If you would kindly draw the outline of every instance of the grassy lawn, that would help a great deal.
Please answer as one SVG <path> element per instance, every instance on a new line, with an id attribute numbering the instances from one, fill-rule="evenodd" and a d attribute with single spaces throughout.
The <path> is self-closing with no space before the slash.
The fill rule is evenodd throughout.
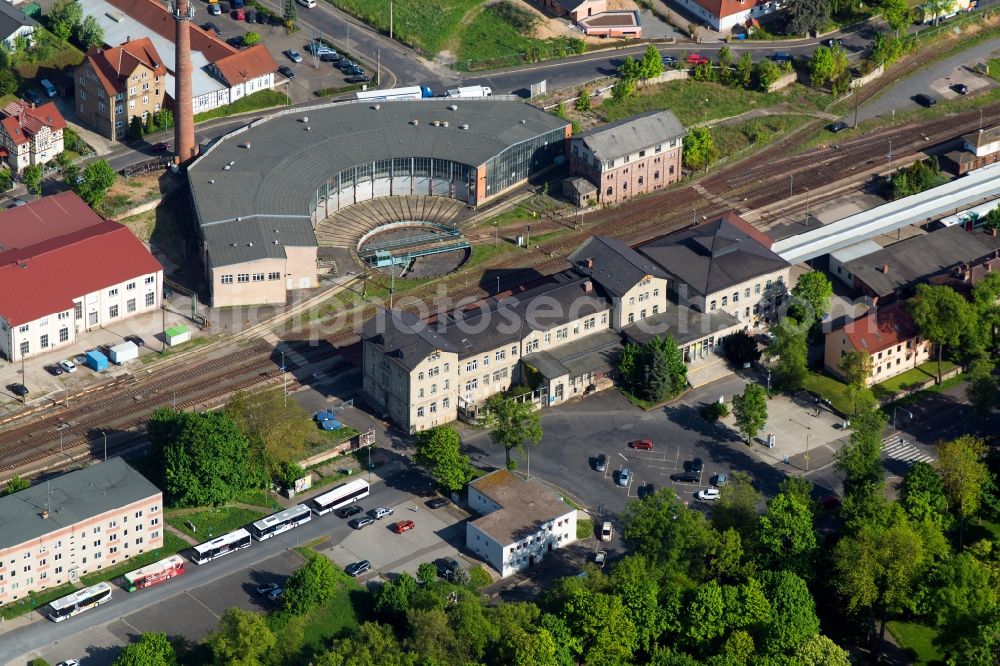
<path id="1" fill-rule="evenodd" d="M 193 120 L 197 123 L 205 120 L 222 117 L 264 109 L 287 105 L 290 101 L 286 94 L 272 90 L 262 90 L 242 98 L 233 103 L 195 115 Z"/>
<path id="2" fill-rule="evenodd" d="M 995 544 L 1000 542 L 1000 523 L 993 522 L 984 518 L 977 517 L 968 520 L 965 525 L 964 530 L 964 540 L 966 544 L 972 544 L 978 541 L 983 540 L 991 541 Z"/>
<path id="3" fill-rule="evenodd" d="M 762 145 L 769 143 L 775 136 L 789 132 L 815 119 L 814 118 L 799 114 L 784 114 L 755 118 L 735 124 L 714 126 L 710 130 L 720 159 L 740 152 L 755 144 Z"/>
<path id="4" fill-rule="evenodd" d="M 511 65 L 526 61 L 534 61 L 565 57 L 583 50 L 583 41 L 564 38 L 539 39 L 535 37 L 538 15 L 520 8 L 507 0 L 485 7 L 462 29 L 456 55 L 458 67 L 474 69 L 486 66 L 494 67 Z"/>
<path id="5" fill-rule="evenodd" d="M 878 400 L 885 400 L 905 391 L 912 390 L 930 380 L 937 378 L 937 361 L 930 361 L 909 370 L 886 381 L 873 386 L 872 391 Z M 948 361 L 942 361 L 941 367 L 942 373 L 946 373 L 958 367 L 955 363 Z"/>
<path id="6" fill-rule="evenodd" d="M 237 507 L 222 507 L 209 509 L 193 513 L 168 517 L 167 521 L 170 525 L 201 542 L 207 541 L 216 536 L 230 532 L 247 524 L 260 519 L 271 512 L 258 511 Z M 192 523 L 196 529 L 192 530 L 187 523 Z"/>
<path id="7" fill-rule="evenodd" d="M 237 496 L 234 501 L 238 503 L 247 504 L 261 507 L 265 509 L 273 509 L 276 505 L 273 498 L 265 491 L 261 489 L 251 489 Z"/>
<path id="8" fill-rule="evenodd" d="M 5 620 L 9 620 L 18 617 L 32 609 L 40 607 L 54 600 L 72 593 L 77 589 L 72 583 L 67 583 L 57 587 L 30 594 L 29 597 L 19 600 L 10 602 L 0 609 L 0 616 Z"/>
<path id="9" fill-rule="evenodd" d="M 809 371 L 803 383 L 804 388 L 830 401 L 833 407 L 842 413 L 849 414 L 854 412 L 854 404 L 848 397 L 846 384 L 828 375 Z"/>
<path id="10" fill-rule="evenodd" d="M 34 32 L 35 42 L 33 48 L 26 53 L 13 54 L 10 62 L 22 79 L 32 79 L 41 75 L 50 75 L 53 70 L 61 70 L 79 65 L 84 60 L 84 53 L 69 43 L 61 40 L 49 31 L 39 27 Z"/>
<path id="11" fill-rule="evenodd" d="M 943 656 L 932 643 L 936 634 L 935 630 L 927 626 L 912 622 L 891 621 L 887 623 L 887 628 L 899 644 L 908 654 L 911 659 L 910 663 L 915 665 L 928 664 L 943 664 Z"/>
<path id="12" fill-rule="evenodd" d="M 122 563 L 92 573 L 81 577 L 81 581 L 84 585 L 89 586 L 104 581 L 108 581 L 145 566 L 156 562 L 179 552 L 189 547 L 189 544 L 179 537 L 168 531 L 164 531 L 164 544 L 161 548 L 141 554 Z"/>
<path id="13" fill-rule="evenodd" d="M 610 99 L 603 101 L 596 111 L 608 122 L 659 109 L 672 109 L 681 123 L 687 126 L 708 120 L 734 116 L 758 108 L 767 108 L 787 100 L 783 93 L 766 93 L 726 87 L 717 83 L 696 81 L 689 79 L 648 86 L 639 90 L 636 94 L 621 102 Z"/>
<path id="14" fill-rule="evenodd" d="M 404 43 L 415 47 L 428 56 L 436 55 L 450 39 L 458 33 L 462 20 L 466 13 L 480 4 L 482 0 L 457 0 L 450 2 L 443 0 L 328 0 L 337 7 L 358 18 L 387 35 L 390 12 L 390 2 L 392 2 L 394 38 Z"/>

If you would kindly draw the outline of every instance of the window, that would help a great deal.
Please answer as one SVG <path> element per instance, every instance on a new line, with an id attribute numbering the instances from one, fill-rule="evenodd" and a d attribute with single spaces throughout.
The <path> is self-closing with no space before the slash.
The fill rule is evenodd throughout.
<path id="1" fill-rule="evenodd" d="M 136 282 L 131 282 L 126 285 L 126 290 L 134 290 L 136 286 Z"/>
<path id="2" fill-rule="evenodd" d="M 272 281 L 276 280 L 280 280 L 281 276 L 280 272 L 269 272 L 268 275 L 268 280 Z"/>
<path id="3" fill-rule="evenodd" d="M 24 324 L 19 327 L 19 332 L 24 333 L 29 331 L 30 324 Z"/>
<path id="4" fill-rule="evenodd" d="M 22 356 L 26 355 L 30 353 L 30 345 L 28 341 L 22 341 L 20 344 L 20 353 Z"/>
<path id="5" fill-rule="evenodd" d="M 449 407 L 450 402 L 449 398 L 444 398 L 442 401 L 442 409 L 448 409 Z"/>
<path id="6" fill-rule="evenodd" d="M 728 298 L 727 296 L 723 296 L 722 299 L 722 306 L 725 307 L 728 305 Z"/>
<path id="7" fill-rule="evenodd" d="M 606 195 L 609 196 L 611 196 L 613 191 L 613 188 L 609 186 L 606 191 Z"/>
<path id="8" fill-rule="evenodd" d="M 478 367 L 478 361 L 475 359 L 470 360 L 472 361 L 467 362 L 466 368 L 466 372 L 475 371 Z"/>
<path id="9" fill-rule="evenodd" d="M 749 298 L 750 296 L 750 289 L 748 288 L 747 287 L 744 291 L 744 296 L 745 298 Z"/>
<path id="10" fill-rule="evenodd" d="M 136 302 L 135 298 L 129 298 L 126 303 L 126 308 L 127 312 L 132 313 L 136 311 Z"/>
<path id="11" fill-rule="evenodd" d="M 260 281 L 264 281 L 265 277 L 265 275 L 262 271 L 261 273 L 253 273 L 253 281 L 255 282 Z"/>
<path id="12" fill-rule="evenodd" d="M 640 312 L 640 318 L 644 318 L 647 316 L 646 313 L 647 311 L 644 309 L 643 308 Z"/>
<path id="13" fill-rule="evenodd" d="M 627 318 L 627 322 L 629 323 L 633 323 L 635 319 L 635 317 L 634 313 L 629 313 Z"/>
<path id="14" fill-rule="evenodd" d="M 635 298 L 630 296 L 629 303 L 630 306 L 635 305 Z"/>
<path id="15" fill-rule="evenodd" d="M 63 343 L 68 341 L 68 328 L 62 328 L 59 332 L 59 343 Z"/>
<path id="16" fill-rule="evenodd" d="M 45 349 L 49 347 L 49 338 L 48 334 L 43 334 L 40 338 L 40 348 Z"/>
<path id="17" fill-rule="evenodd" d="M 515 358 L 518 354 L 518 350 L 516 345 L 511 347 L 511 356 Z"/>
<path id="18" fill-rule="evenodd" d="M 62 321 L 69 318 L 69 312 L 60 312 L 62 313 L 58 313 L 58 320 Z"/>
<path id="19" fill-rule="evenodd" d="M 761 286 L 758 282 L 755 286 L 755 290 L 754 293 L 756 294 L 760 294 L 761 292 Z"/>
<path id="20" fill-rule="evenodd" d="M 239 273 L 241 274 L 237 274 L 237 282 L 240 283 L 248 283 L 249 281 L 249 274 L 245 273 Z"/>
<path id="21" fill-rule="evenodd" d="M 483 364 L 484 367 L 489 365 L 489 355 L 484 355 L 482 364 Z"/>
<path id="22" fill-rule="evenodd" d="M 418 407 L 417 410 L 417 417 L 423 417 L 424 415 L 424 408 L 422 407 Z"/>
<path id="23" fill-rule="evenodd" d="M 145 297 L 145 306 L 150 307 L 154 305 L 155 300 L 155 296 L 153 292 L 148 292 Z"/>
<path id="24" fill-rule="evenodd" d="M 223 274 L 221 277 L 221 283 L 224 284 L 232 284 L 233 282 L 233 275 L 231 274 Z"/>
<path id="25" fill-rule="evenodd" d="M 717 302 L 714 300 L 710 302 L 710 310 L 713 311 L 717 309 Z"/>
<path id="26" fill-rule="evenodd" d="M 658 313 L 659 311 L 658 305 L 653 305 L 652 308 L 652 314 L 654 315 Z"/>
<path id="27" fill-rule="evenodd" d="M 118 305 L 116 304 L 109 307 L 109 318 L 116 318 L 119 316 L 119 312 Z"/>
<path id="28" fill-rule="evenodd" d="M 144 284 L 153 284 L 155 281 L 155 276 L 146 276 L 144 280 Z"/>
<path id="29" fill-rule="evenodd" d="M 118 295 L 118 290 L 119 289 L 115 288 L 114 289 L 110 289 L 108 292 L 108 296 L 111 297 Z"/>
<path id="30" fill-rule="evenodd" d="M 476 391 L 478 387 L 478 378 L 474 378 L 466 383 L 466 392 Z"/>
<path id="31" fill-rule="evenodd" d="M 498 362 L 505 360 L 506 356 L 506 351 L 504 350 L 500 350 L 502 351 L 497 351 L 495 355 L 495 360 Z"/>
<path id="32" fill-rule="evenodd" d="M 76 302 L 74 305 L 74 317 L 78 320 L 83 318 L 83 309 L 82 302 Z"/>
<path id="33" fill-rule="evenodd" d="M 437 391 L 437 387 L 436 383 L 431 385 L 430 393 L 433 395 L 434 393 L 435 395 Z"/>

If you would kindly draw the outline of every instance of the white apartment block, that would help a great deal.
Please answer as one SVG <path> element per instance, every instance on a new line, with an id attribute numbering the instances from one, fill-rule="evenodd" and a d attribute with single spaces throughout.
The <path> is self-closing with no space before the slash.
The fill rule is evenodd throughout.
<path id="1" fill-rule="evenodd" d="M 81 576 L 115 565 L 145 552 L 162 547 L 164 526 L 161 491 L 118 457 L 107 461 L 51 479 L 47 482 L 0 498 L 0 595 L 0 606 L 25 598 L 31 593 L 78 580 Z"/>

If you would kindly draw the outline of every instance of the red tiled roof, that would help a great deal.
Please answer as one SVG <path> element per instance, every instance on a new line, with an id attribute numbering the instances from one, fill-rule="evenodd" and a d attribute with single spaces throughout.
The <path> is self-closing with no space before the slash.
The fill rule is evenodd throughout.
<path id="1" fill-rule="evenodd" d="M 74 299 L 136 277 L 161 271 L 162 267 L 143 244 L 124 226 L 110 221 L 103 221 L 98 225 L 86 228 L 21 249 L 15 249 L 0 253 L 0 313 L 11 326 L 17 326 L 51 314 L 72 309 Z"/>
<path id="2" fill-rule="evenodd" d="M 9 210 L 0 215 L 0 252 L 21 248 L 26 248 L 39 243 L 103 223 L 102 219 L 92 210 L 74 192 L 68 191 L 46 197 Z"/>
<path id="3" fill-rule="evenodd" d="M 262 44 L 256 44 L 248 48 L 224 57 L 214 63 L 225 80 L 230 86 L 274 72 L 278 66 L 271 55 Z"/>
<path id="4" fill-rule="evenodd" d="M 121 10 L 127 15 L 153 31 L 173 44 L 175 36 L 175 22 L 163 3 L 152 0 L 107 0 L 109 4 Z M 188 20 L 191 48 L 203 53 L 209 62 L 213 62 L 238 51 L 213 35 L 202 30 Z M 173 71 L 174 63 L 170 63 L 170 70 Z"/>
<path id="5" fill-rule="evenodd" d="M 4 116 L 0 122 L 5 132 L 15 143 L 20 144 L 29 142 L 33 136 L 37 134 L 42 127 L 48 127 L 52 130 L 60 130 L 66 128 L 66 122 L 53 102 L 48 102 L 37 107 L 26 101 L 16 100 L 8 103 L 0 112 Z"/>
<path id="6" fill-rule="evenodd" d="M 904 302 L 897 302 L 889 306 L 873 308 L 864 316 L 844 326 L 844 331 L 855 350 L 868 352 L 869 354 L 878 352 L 913 338 L 919 334 L 919 329 L 907 311 Z"/>
<path id="7" fill-rule="evenodd" d="M 750 10 L 758 5 L 764 4 L 769 0 L 747 0 L 744 3 L 739 0 L 694 0 L 701 6 L 710 13 L 719 18 L 723 18 L 731 15 Z"/>
<path id="8" fill-rule="evenodd" d="M 87 53 L 87 58 L 106 91 L 110 94 L 123 90 L 126 86 L 123 82 L 141 65 L 149 69 L 155 77 L 166 75 L 167 69 L 149 37 L 144 37 L 126 42 L 118 46 L 103 50 L 93 49 Z"/>

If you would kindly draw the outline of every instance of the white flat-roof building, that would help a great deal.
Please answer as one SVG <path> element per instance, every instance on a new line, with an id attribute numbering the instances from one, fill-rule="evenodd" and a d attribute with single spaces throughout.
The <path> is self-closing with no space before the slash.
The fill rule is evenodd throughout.
<path id="1" fill-rule="evenodd" d="M 576 509 L 563 502 L 559 496 L 536 480 L 523 480 L 508 470 L 497 470 L 470 483 L 468 491 L 470 509 L 484 515 L 467 523 L 466 545 L 468 549 L 481 557 L 504 577 L 536 564 L 554 549 L 564 547 L 576 540 Z"/>

